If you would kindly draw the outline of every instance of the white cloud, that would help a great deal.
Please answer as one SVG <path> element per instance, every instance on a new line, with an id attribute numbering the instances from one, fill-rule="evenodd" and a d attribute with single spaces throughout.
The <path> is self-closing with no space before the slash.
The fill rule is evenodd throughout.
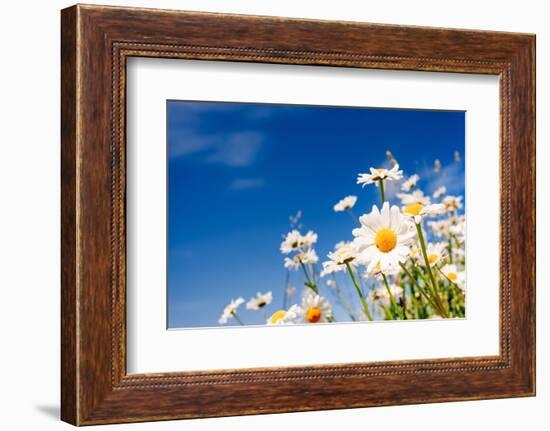
<path id="1" fill-rule="evenodd" d="M 242 167 L 251 165 L 255 160 L 264 142 L 264 137 L 261 133 L 253 131 L 244 131 L 229 133 L 222 133 L 206 135 L 197 134 L 189 131 L 187 132 L 181 132 L 177 134 L 177 139 L 170 143 L 170 157 L 178 157 L 187 156 L 193 154 L 204 153 L 203 161 L 210 163 L 217 163 L 235 167 Z"/>
<path id="2" fill-rule="evenodd" d="M 233 180 L 229 187 L 230 190 L 238 191 L 243 190 L 254 189 L 263 187 L 265 184 L 265 180 L 262 178 L 241 178 Z"/>
<path id="3" fill-rule="evenodd" d="M 236 167 L 248 166 L 253 163 L 263 143 L 263 134 L 256 132 L 237 132 L 225 135 L 220 140 L 215 143 L 215 151 L 206 159 L 210 162 L 223 164 Z"/>
<path id="4" fill-rule="evenodd" d="M 207 150 L 214 146 L 216 140 L 214 135 L 198 135 L 188 131 L 185 132 L 179 132 L 177 135 L 177 139 L 172 139 L 169 143 L 170 156 L 173 157 L 185 156 L 191 154 Z"/>

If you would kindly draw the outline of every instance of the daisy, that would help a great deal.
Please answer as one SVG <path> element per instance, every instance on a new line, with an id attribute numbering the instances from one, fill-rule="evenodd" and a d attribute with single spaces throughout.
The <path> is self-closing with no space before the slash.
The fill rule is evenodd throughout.
<path id="1" fill-rule="evenodd" d="M 299 249 L 302 240 L 302 236 L 298 230 L 293 230 L 288 233 L 283 241 L 280 246 L 280 249 L 283 254 L 287 254 L 295 250 Z"/>
<path id="2" fill-rule="evenodd" d="M 446 256 L 446 243 L 438 242 L 440 243 L 428 243 L 426 250 L 429 265 L 433 266 L 441 262 Z M 419 258 L 421 265 L 427 265 L 421 253 Z"/>
<path id="3" fill-rule="evenodd" d="M 461 262 L 465 260 L 465 252 L 464 248 L 458 247 L 453 247 L 452 250 L 452 257 L 454 262 Z"/>
<path id="4" fill-rule="evenodd" d="M 297 255 L 292 258 L 286 257 L 284 259 L 284 267 L 289 270 L 294 271 L 298 270 L 300 267 L 300 262 L 299 255 Z"/>
<path id="5" fill-rule="evenodd" d="M 312 231 L 308 231 L 306 235 L 302 235 L 298 230 L 293 230 L 287 234 L 285 238 L 280 245 L 280 249 L 283 254 L 288 254 L 294 251 L 304 248 L 308 248 L 312 246 L 317 240 L 317 235 Z"/>
<path id="6" fill-rule="evenodd" d="M 389 307 L 391 304 L 391 298 L 390 294 L 385 286 L 379 286 L 369 291 L 369 299 L 373 302 L 385 307 Z M 392 296 L 397 300 L 402 297 L 403 293 L 403 288 L 397 285 L 393 284 L 388 287 Z"/>
<path id="7" fill-rule="evenodd" d="M 416 204 L 421 204 L 425 206 L 431 203 L 430 197 L 424 195 L 423 190 L 418 189 L 410 193 L 398 193 L 397 196 L 401 201 L 404 206 Z"/>
<path id="8" fill-rule="evenodd" d="M 448 195 L 443 199 L 443 203 L 448 211 L 458 210 L 458 209 L 462 208 L 462 196 L 454 196 Z"/>
<path id="9" fill-rule="evenodd" d="M 465 286 L 466 276 L 464 271 L 458 271 L 456 265 L 452 264 L 447 264 L 441 268 L 441 271 L 445 276 L 448 280 L 457 285 L 460 289 L 464 290 Z"/>
<path id="10" fill-rule="evenodd" d="M 419 175 L 415 174 L 411 176 L 407 179 L 407 180 L 403 182 L 400 189 L 406 192 L 409 192 L 416 187 L 416 185 L 419 179 Z"/>
<path id="11" fill-rule="evenodd" d="M 410 253 L 410 245 L 415 235 L 412 225 L 396 206 L 390 207 L 389 203 L 385 201 L 380 212 L 377 206 L 373 206 L 371 213 L 360 216 L 361 227 L 353 230 L 354 239 L 353 244 L 358 253 L 357 258 L 359 262 L 368 265 L 367 271 L 370 272 L 379 264 L 382 271 L 393 270 L 399 267 L 399 263 L 405 261 Z"/>
<path id="12" fill-rule="evenodd" d="M 246 305 L 246 308 L 250 310 L 258 310 L 268 305 L 272 302 L 272 292 L 270 291 L 263 294 L 259 292 L 257 293 L 256 297 L 251 298 Z"/>
<path id="13" fill-rule="evenodd" d="M 447 190 L 445 186 L 440 186 L 439 188 L 435 190 L 432 196 L 437 199 L 445 194 Z"/>
<path id="14" fill-rule="evenodd" d="M 453 235 L 458 238 L 464 238 L 465 236 L 465 228 L 466 230 L 465 222 L 461 220 L 457 220 L 449 226 L 449 232 Z"/>
<path id="15" fill-rule="evenodd" d="M 309 249 L 301 253 L 296 254 L 293 258 L 285 257 L 284 262 L 284 267 L 289 270 L 293 270 L 294 271 L 300 268 L 302 263 L 305 264 L 314 264 L 318 262 L 318 257 L 314 249 Z"/>
<path id="16" fill-rule="evenodd" d="M 410 257 L 415 260 L 419 259 L 421 255 L 421 251 L 419 247 L 415 244 L 413 244 L 410 248 Z"/>
<path id="17" fill-rule="evenodd" d="M 304 295 L 298 318 L 305 323 L 321 323 L 328 322 L 332 317 L 332 306 L 325 298 L 316 294 L 309 293 Z"/>
<path id="18" fill-rule="evenodd" d="M 359 174 L 357 180 L 357 184 L 362 184 L 364 188 L 364 186 L 368 184 L 376 183 L 380 182 L 384 180 L 400 180 L 403 176 L 403 171 L 399 170 L 399 165 L 395 164 L 391 169 L 379 168 L 370 168 L 370 174 L 365 173 Z"/>
<path id="19" fill-rule="evenodd" d="M 449 231 L 450 225 L 449 220 L 445 219 L 447 220 L 428 221 L 428 226 L 436 237 L 446 237 L 449 235 Z"/>
<path id="20" fill-rule="evenodd" d="M 225 307 L 223 312 L 221 316 L 218 321 L 220 325 L 227 324 L 228 320 L 232 317 L 236 319 L 241 325 L 243 324 L 238 317 L 236 313 L 237 309 L 241 304 L 245 302 L 244 298 L 240 297 L 235 300 L 231 300 L 231 302 Z"/>
<path id="21" fill-rule="evenodd" d="M 317 242 L 318 236 L 316 233 L 310 230 L 301 238 L 302 242 L 301 247 L 306 248 L 308 248 L 312 246 Z"/>
<path id="22" fill-rule="evenodd" d="M 267 325 L 276 325 L 291 324 L 295 323 L 301 311 L 300 307 L 294 303 L 288 310 L 279 310 L 272 314 L 266 321 Z"/>
<path id="23" fill-rule="evenodd" d="M 335 251 L 328 254 L 329 261 L 323 262 L 323 269 L 321 273 L 321 277 L 336 272 L 342 271 L 347 269 L 347 264 L 352 265 L 355 258 L 356 250 L 351 242 L 347 242 L 343 243 L 338 243 L 336 246 Z"/>
<path id="24" fill-rule="evenodd" d="M 300 254 L 299 255 L 300 260 L 305 264 L 316 264 L 318 261 L 318 257 L 314 249 L 308 249 L 308 250 Z"/>
<path id="25" fill-rule="evenodd" d="M 436 204 L 424 205 L 421 203 L 414 203 L 404 206 L 402 209 L 404 215 L 410 216 L 414 218 L 415 223 L 419 224 L 424 216 L 435 216 L 443 214 L 446 210 L 445 204 Z"/>
<path id="26" fill-rule="evenodd" d="M 355 204 L 357 200 L 357 196 L 351 195 L 349 195 L 340 200 L 339 202 L 334 205 L 334 211 L 337 212 L 342 212 L 351 209 Z"/>
<path id="27" fill-rule="evenodd" d="M 383 276 L 396 276 L 398 273 L 398 268 L 391 268 L 383 272 L 379 263 L 373 267 L 371 271 L 365 271 L 363 275 L 366 278 L 372 277 L 377 279 L 379 280 L 383 279 Z M 412 252 L 412 248 L 411 246 L 411 250 Z"/>

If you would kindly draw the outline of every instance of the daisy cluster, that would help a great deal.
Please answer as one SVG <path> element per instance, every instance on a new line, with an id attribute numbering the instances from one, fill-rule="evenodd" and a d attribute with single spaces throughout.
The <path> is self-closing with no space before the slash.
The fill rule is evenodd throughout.
<path id="1" fill-rule="evenodd" d="M 465 265 L 465 216 L 461 213 L 463 206 L 462 197 L 448 194 L 442 180 L 430 182 L 427 195 L 420 187 L 421 179 L 417 173 L 406 177 L 389 151 L 390 169 L 370 167 L 369 172 L 357 174 L 357 184 L 363 187 L 373 185 L 377 188 L 380 199 L 372 205 L 370 211 L 357 217 L 353 211 L 359 201 L 356 195 L 345 196 L 332 207 L 336 213 L 348 213 L 357 225 L 351 232 L 349 240 L 338 242 L 321 265 L 315 249 L 319 236 L 312 230 L 302 233 L 299 226 L 291 221 L 292 230 L 285 235 L 280 245 L 287 281 L 282 291 L 285 307 L 266 312 L 273 299 L 272 292 L 259 293 L 245 304 L 248 310 L 264 312 L 266 325 L 307 324 L 335 322 L 334 307 L 341 307 L 353 321 L 370 320 L 396 320 L 464 317 L 466 280 Z M 219 320 L 222 325 L 233 319 L 238 323 L 244 324 L 236 311 L 246 301 L 240 297 L 228 303 Z M 300 274 L 303 285 L 298 301 L 293 300 L 297 289 L 289 284 L 289 275 L 292 271 Z M 390 182 L 401 190 L 393 194 L 395 202 L 390 202 L 385 192 Z M 437 160 L 433 167 L 436 180 L 441 171 L 441 163 Z M 326 290 L 328 294 L 321 295 L 320 287 Z M 455 156 L 455 163 L 460 163 L 460 158 Z"/>

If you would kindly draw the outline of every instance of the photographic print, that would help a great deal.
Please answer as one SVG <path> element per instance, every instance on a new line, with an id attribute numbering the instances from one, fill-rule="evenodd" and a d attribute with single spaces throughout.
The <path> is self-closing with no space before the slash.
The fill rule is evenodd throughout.
<path id="1" fill-rule="evenodd" d="M 167 263 L 168 285 L 168 329 L 260 325 L 303 325 L 377 321 L 464 318 L 466 289 L 465 148 L 465 111 L 452 111 L 168 100 L 167 105 L 168 204 Z"/>

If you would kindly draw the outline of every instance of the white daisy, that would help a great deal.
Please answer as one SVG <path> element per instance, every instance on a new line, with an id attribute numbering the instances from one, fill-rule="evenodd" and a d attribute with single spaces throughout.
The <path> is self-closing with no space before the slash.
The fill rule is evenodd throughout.
<path id="1" fill-rule="evenodd" d="M 258 310 L 268 305 L 272 302 L 272 292 L 270 291 L 263 294 L 259 292 L 258 291 L 256 297 L 251 298 L 246 305 L 246 308 L 250 310 Z"/>
<path id="2" fill-rule="evenodd" d="M 298 230 L 293 230 L 288 233 L 283 241 L 280 246 L 281 253 L 287 254 L 295 250 L 299 249 L 302 240 L 302 236 Z"/>
<path id="3" fill-rule="evenodd" d="M 418 189 L 410 193 L 398 193 L 397 196 L 401 201 L 404 206 L 416 204 L 421 204 L 425 206 L 431 203 L 430 197 L 424 195 L 423 190 Z"/>
<path id="4" fill-rule="evenodd" d="M 309 248 L 310 247 L 317 242 L 318 236 L 315 232 L 314 232 L 310 230 L 303 236 L 302 237 L 302 244 L 301 246 L 305 248 Z"/>
<path id="5" fill-rule="evenodd" d="M 338 243 L 336 246 L 335 251 L 328 254 L 329 261 L 323 262 L 323 269 L 321 273 L 321 277 L 329 274 L 347 269 L 346 263 L 353 265 L 353 260 L 355 259 L 356 251 L 352 243 L 350 242 L 345 242 L 343 243 Z"/>
<path id="6" fill-rule="evenodd" d="M 285 257 L 284 262 L 284 266 L 286 269 L 295 271 L 299 269 L 302 263 L 305 264 L 314 264 L 318 262 L 318 257 L 314 249 L 307 249 L 306 251 L 297 253 L 293 258 Z"/>
<path id="7" fill-rule="evenodd" d="M 294 303 L 288 310 L 279 310 L 273 313 L 266 321 L 267 325 L 275 325 L 292 324 L 296 322 L 301 311 L 300 307 Z"/>
<path id="8" fill-rule="evenodd" d="M 413 188 L 415 188 L 418 181 L 419 180 L 419 176 L 417 174 L 413 174 L 415 175 L 410 176 L 407 180 L 403 182 L 400 189 L 406 192 L 410 192 Z"/>
<path id="9" fill-rule="evenodd" d="M 231 302 L 225 307 L 223 312 L 221 316 L 218 320 L 219 324 L 223 325 L 227 323 L 229 319 L 233 317 L 236 318 L 236 311 L 239 306 L 243 303 L 245 302 L 244 298 L 240 297 L 235 300 L 231 300 Z"/>
<path id="10" fill-rule="evenodd" d="M 428 221 L 428 226 L 436 237 L 447 237 L 449 234 L 450 223 L 448 219 L 443 219 L 445 220 Z"/>
<path id="11" fill-rule="evenodd" d="M 391 268 L 387 269 L 383 272 L 380 265 L 378 262 L 369 272 L 368 270 L 364 272 L 363 276 L 366 278 L 372 277 L 381 280 L 383 277 L 383 275 L 388 276 L 396 276 L 398 273 L 398 268 Z"/>
<path id="12" fill-rule="evenodd" d="M 369 295 L 369 299 L 373 302 L 385 307 L 389 307 L 391 304 L 391 299 L 386 287 L 381 285 L 375 288 L 370 290 Z M 395 300 L 398 301 L 402 297 L 403 293 L 403 288 L 392 283 L 389 287 L 392 294 Z"/>
<path id="13" fill-rule="evenodd" d="M 421 254 L 421 249 L 415 244 L 414 244 L 410 246 L 410 251 L 411 249 L 410 256 L 411 258 L 416 260 L 419 259 L 422 253 Z"/>
<path id="14" fill-rule="evenodd" d="M 307 235 L 303 235 L 297 230 L 293 230 L 287 234 L 285 238 L 280 245 L 280 249 L 283 254 L 287 254 L 299 249 L 311 247 L 317 240 L 317 234 L 310 230 L 305 234 Z"/>
<path id="15" fill-rule="evenodd" d="M 460 247 L 453 247 L 452 250 L 452 257 L 454 262 L 459 262 L 464 261 L 465 257 L 465 252 L 464 248 Z"/>
<path id="16" fill-rule="evenodd" d="M 449 232 L 460 240 L 464 239 L 466 231 L 465 232 L 466 226 L 465 221 L 460 219 L 458 220 L 454 220 L 449 227 Z"/>
<path id="17" fill-rule="evenodd" d="M 405 261 L 411 252 L 409 246 L 415 236 L 414 227 L 400 211 L 397 206 L 390 207 L 388 202 L 384 202 L 381 213 L 377 207 L 373 206 L 371 213 L 360 216 L 361 227 L 353 230 L 354 239 L 353 244 L 357 251 L 357 258 L 358 262 L 368 265 L 367 270 L 369 274 L 378 263 L 382 271 L 393 270 L 399 267 L 399 263 Z"/>
<path id="18" fill-rule="evenodd" d="M 337 204 L 334 205 L 334 211 L 337 212 L 342 212 L 351 209 L 355 204 L 357 200 L 357 196 L 351 195 L 349 195 L 340 200 Z"/>
<path id="19" fill-rule="evenodd" d="M 439 188 L 435 190 L 432 196 L 437 199 L 445 194 L 447 190 L 445 186 L 440 186 Z"/>
<path id="20" fill-rule="evenodd" d="M 441 271 L 449 281 L 456 284 L 459 288 L 463 290 L 465 289 L 466 275 L 464 271 L 458 271 L 457 266 L 453 264 L 447 264 L 441 268 Z"/>
<path id="21" fill-rule="evenodd" d="M 319 323 L 328 322 L 332 315 L 332 306 L 325 298 L 319 295 L 311 293 L 307 293 L 303 298 L 301 307 L 298 316 L 299 320 L 306 323 Z"/>
<path id="22" fill-rule="evenodd" d="M 284 259 L 284 267 L 289 270 L 294 271 L 298 270 L 300 267 L 300 262 L 299 255 L 297 255 L 292 258 L 286 257 Z"/>
<path id="23" fill-rule="evenodd" d="M 300 254 L 299 255 L 301 261 L 305 264 L 316 264 L 318 261 L 318 257 L 314 249 L 311 248 Z"/>
<path id="24" fill-rule="evenodd" d="M 428 260 L 429 265 L 432 266 L 436 265 L 442 261 L 447 255 L 446 244 L 441 242 L 437 243 L 428 243 L 426 249 L 426 253 Z M 422 253 L 419 258 L 421 264 L 426 265 Z"/>
<path id="25" fill-rule="evenodd" d="M 448 195 L 442 201 L 448 211 L 458 210 L 458 209 L 462 208 L 462 196 L 454 196 Z"/>
<path id="26" fill-rule="evenodd" d="M 407 205 L 402 208 L 403 214 L 410 216 L 414 218 L 415 223 L 419 224 L 423 216 L 435 216 L 443 214 L 446 210 L 445 205 L 441 204 L 436 204 L 424 205 L 421 203 L 416 203 Z"/>
<path id="27" fill-rule="evenodd" d="M 370 174 L 365 173 L 359 174 L 357 180 L 357 184 L 362 184 L 363 186 L 374 183 L 378 184 L 379 181 L 384 180 L 400 180 L 403 176 L 403 171 L 399 170 L 399 165 L 396 163 L 391 169 L 379 168 L 370 168 Z"/>

